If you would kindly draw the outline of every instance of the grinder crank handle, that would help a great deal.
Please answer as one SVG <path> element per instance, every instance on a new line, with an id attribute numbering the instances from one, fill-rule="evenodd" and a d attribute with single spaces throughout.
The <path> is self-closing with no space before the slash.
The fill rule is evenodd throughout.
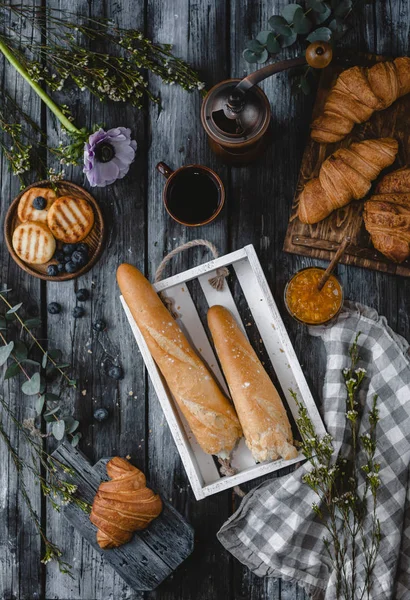
<path id="1" fill-rule="evenodd" d="M 306 64 L 306 60 L 305 56 L 284 60 L 270 64 L 252 73 L 240 81 L 237 86 L 233 90 L 229 100 L 229 105 L 233 108 L 242 102 L 242 99 L 245 93 L 255 85 L 270 76 L 274 74 L 288 69 Z"/>

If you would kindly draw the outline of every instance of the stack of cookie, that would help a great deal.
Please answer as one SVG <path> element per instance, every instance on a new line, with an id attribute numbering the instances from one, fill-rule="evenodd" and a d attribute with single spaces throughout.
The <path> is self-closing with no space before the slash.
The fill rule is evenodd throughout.
<path id="1" fill-rule="evenodd" d="M 71 256 L 78 248 L 78 243 L 85 239 L 94 225 L 94 213 L 92 207 L 85 199 L 66 195 L 59 197 L 52 188 L 33 187 L 27 190 L 20 199 L 17 212 L 20 224 L 15 228 L 12 238 L 12 245 L 19 258 L 27 263 L 35 265 L 45 264 L 54 258 L 60 263 L 50 264 L 47 268 L 47 275 L 56 276 L 65 272 L 72 273 L 85 264 L 84 260 L 88 259 L 88 250 L 86 244 L 81 244 L 82 256 L 77 264 L 71 260 L 58 260 L 62 256 Z"/>

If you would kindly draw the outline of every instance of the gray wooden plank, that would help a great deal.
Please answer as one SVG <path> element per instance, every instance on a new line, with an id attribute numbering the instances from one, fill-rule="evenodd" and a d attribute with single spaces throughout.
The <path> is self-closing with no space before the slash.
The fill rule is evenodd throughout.
<path id="1" fill-rule="evenodd" d="M 18 598 L 22 600 L 40 598 L 43 592 L 42 581 L 43 567 L 41 561 L 43 549 L 31 516 L 19 491 L 20 481 L 4 444 L 0 440 L 0 521 L 2 525 L 0 529 L 0 595 L 4 598 Z M 40 311 L 41 284 L 20 270 L 8 254 L 3 238 L 3 222 L 8 206 L 19 191 L 20 183 L 18 178 L 10 173 L 6 159 L 2 156 L 0 167 L 1 197 L 0 263 L 1 273 L 1 287 L 14 289 L 10 296 L 12 302 L 24 301 L 22 315 L 30 306 Z M 0 66 L 2 89 L 8 92 L 11 96 L 36 123 L 41 126 L 40 104 L 35 94 L 10 65 L 1 57 Z M 35 401 L 20 392 L 20 387 L 24 379 L 20 376 L 17 380 L 2 382 L 0 392 L 21 421 L 34 415 L 33 406 Z M 31 463 L 31 455 L 24 438 L 18 434 L 14 425 L 1 409 L 1 418 L 13 445 L 24 460 Z M 25 473 L 26 488 L 34 509 L 41 519 L 42 504 L 38 486 L 33 475 Z M 16 34 L 33 35 L 27 22 L 21 29 L 17 25 Z M 26 5 L 40 6 L 40 1 L 33 0 Z M 11 23 L 14 19 L 5 15 L 5 23 Z M 2 303 L 0 313 L 4 314 L 5 308 Z"/>
<path id="2" fill-rule="evenodd" d="M 150 133 L 148 161 L 148 274 L 152 281 L 156 269 L 164 254 L 187 240 L 204 237 L 215 243 L 222 254 L 227 250 L 229 207 L 233 200 L 228 192 L 228 205 L 215 223 L 203 227 L 185 228 L 168 217 L 162 203 L 162 193 L 165 181 L 154 167 L 161 160 L 169 163 L 172 168 L 191 163 L 200 163 L 215 169 L 227 187 L 228 181 L 228 170 L 217 162 L 210 150 L 200 122 L 201 96 L 196 92 L 191 96 L 176 86 L 164 86 L 154 78 L 150 85 L 161 94 L 162 110 L 150 106 Z M 196 544 L 194 552 L 173 576 L 149 597 L 161 600 L 179 598 L 186 600 L 197 600 L 229 597 L 231 584 L 230 571 L 231 558 L 215 538 L 220 525 L 229 515 L 228 492 L 196 502 L 187 482 L 186 476 L 157 399 L 150 386 L 149 401 L 149 475 L 151 482 L 169 498 L 179 511 L 186 515 L 195 530 Z M 158 41 L 174 43 L 173 52 L 199 69 L 208 87 L 227 76 L 226 29 L 227 16 L 225 3 L 214 0 L 203 2 L 199 0 L 175 0 L 172 4 L 153 0 L 148 0 L 148 35 Z M 180 255 L 171 265 L 168 274 L 175 273 L 209 259 L 209 254 L 200 249 Z"/>
<path id="3" fill-rule="evenodd" d="M 89 273 L 77 280 L 65 283 L 50 283 L 47 287 L 47 302 L 58 301 L 63 305 L 63 314 L 47 318 L 49 337 L 61 347 L 65 356 L 75 365 L 79 382 L 77 391 L 64 396 L 65 406 L 80 420 L 83 438 L 79 446 L 92 461 L 107 455 L 130 455 L 137 466 L 145 470 L 146 427 L 145 404 L 145 379 L 142 361 L 135 351 L 133 337 L 120 305 L 115 276 L 117 266 L 126 260 L 142 267 L 145 259 L 145 199 L 145 124 L 143 112 L 123 104 L 102 103 L 84 93 L 72 91 L 59 97 L 74 109 L 75 124 L 90 127 L 103 123 L 107 127 L 130 126 L 138 144 L 138 155 L 126 178 L 107 188 L 95 188 L 91 190 L 103 210 L 107 231 L 105 249 L 100 261 Z M 61 575 L 51 563 L 47 572 L 47 598 L 108 600 L 113 599 L 135 600 L 142 595 L 132 590 L 101 556 L 88 546 L 77 532 L 50 509 L 48 513 L 48 525 L 55 539 L 64 546 L 67 559 L 73 566 L 74 581 Z M 50 0 L 47 5 L 67 9 L 79 15 L 110 17 L 121 27 L 144 28 L 144 0 L 130 0 L 119 5 L 108 3 L 90 3 L 85 0 Z M 91 299 L 84 304 L 86 316 L 76 321 L 70 314 L 76 304 L 75 291 L 86 287 L 91 293 Z M 118 382 L 107 377 L 102 366 L 107 358 L 119 362 L 124 368 L 125 378 Z M 106 407 L 110 413 L 109 421 L 99 423 L 92 419 L 96 407 Z M 68 178 L 89 187 L 80 168 L 66 170 Z M 50 138 L 57 142 L 61 133 L 53 118 L 49 115 L 48 128 Z M 92 329 L 92 322 L 103 317 L 108 327 L 106 332 L 96 334 Z"/>
<path id="4" fill-rule="evenodd" d="M 130 542 L 117 548 L 100 550 L 96 538 L 96 529 L 87 515 L 74 502 L 62 507 L 61 512 L 83 537 L 99 554 L 103 554 L 105 559 L 135 591 L 153 590 L 180 565 L 193 550 L 193 530 L 170 504 L 164 500 L 162 512 L 145 530 L 135 533 Z M 64 442 L 54 451 L 53 456 L 61 463 L 72 469 L 73 475 L 68 475 L 68 480 L 77 486 L 77 493 L 82 500 L 92 504 L 101 481 L 107 480 L 106 464 L 110 458 L 102 459 L 92 466 L 84 454 L 71 446 L 69 442 Z"/>

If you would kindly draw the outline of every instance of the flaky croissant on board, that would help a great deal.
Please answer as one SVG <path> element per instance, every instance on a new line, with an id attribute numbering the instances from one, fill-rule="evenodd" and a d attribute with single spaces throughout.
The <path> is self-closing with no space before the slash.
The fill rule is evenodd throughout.
<path id="1" fill-rule="evenodd" d="M 180 328 L 163 304 L 154 289 L 145 277 L 134 267 L 128 264 L 121 264 L 117 271 L 117 280 L 124 298 L 143 336 L 152 355 L 201 448 L 207 453 L 227 458 L 243 433 L 233 406 L 220 390 L 212 375 L 190 345 Z"/>
<path id="2" fill-rule="evenodd" d="M 308 181 L 298 198 L 298 216 L 301 222 L 309 224 L 314 224 L 324 219 L 333 211 L 350 203 L 353 199 L 357 200 L 363 198 L 371 187 L 371 181 L 375 179 L 382 170 L 393 163 L 398 150 L 398 142 L 392 138 L 380 138 L 351 144 L 349 148 L 341 148 L 328 157 L 321 166 L 318 178 Z"/>
<path id="3" fill-rule="evenodd" d="M 410 167 L 404 167 L 385 176 L 376 188 L 376 193 L 364 204 L 364 220 L 366 228 L 370 235 L 374 247 L 394 262 L 400 263 L 410 256 Z"/>
<path id="4" fill-rule="evenodd" d="M 353 128 L 356 123 L 362 123 L 368 120 L 374 111 L 379 111 L 388 107 L 398 98 L 410 92 L 410 57 L 401 57 L 391 61 L 378 63 L 370 68 L 353 67 L 342 72 L 327 96 L 322 114 L 313 121 L 311 136 L 315 141 L 322 143 L 332 143 L 343 139 Z"/>
<path id="5" fill-rule="evenodd" d="M 107 473 L 111 481 L 101 483 L 94 499 L 90 520 L 98 528 L 97 535 L 97 541 L 102 549 L 117 547 L 130 541 L 134 532 L 145 528 L 162 512 L 162 502 L 159 496 L 146 487 L 146 479 L 143 473 L 123 458 L 115 457 L 107 463 Z"/>
<path id="6" fill-rule="evenodd" d="M 293 438 L 290 424 L 284 407 L 277 391 L 252 347 L 240 329 L 233 316 L 225 307 L 215 305 L 208 310 L 208 323 L 219 359 L 225 376 L 244 432 L 246 443 L 256 461 L 276 460 L 279 456 L 287 460 L 297 457 L 298 453 L 293 444 Z"/>

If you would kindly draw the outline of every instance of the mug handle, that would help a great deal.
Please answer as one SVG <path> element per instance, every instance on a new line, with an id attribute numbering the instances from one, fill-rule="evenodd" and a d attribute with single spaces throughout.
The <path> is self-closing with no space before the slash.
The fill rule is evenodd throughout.
<path id="1" fill-rule="evenodd" d="M 174 171 L 164 162 L 160 161 L 156 166 L 156 169 L 167 179 L 169 178 Z"/>

